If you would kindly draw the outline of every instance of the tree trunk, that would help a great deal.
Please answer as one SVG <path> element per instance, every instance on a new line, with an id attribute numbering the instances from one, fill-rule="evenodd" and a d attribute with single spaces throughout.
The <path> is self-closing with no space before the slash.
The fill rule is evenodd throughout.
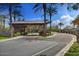
<path id="1" fill-rule="evenodd" d="M 61 31 L 61 24 L 60 26 L 60 33 Z"/>
<path id="2" fill-rule="evenodd" d="M 16 15 L 14 13 L 14 23 L 16 20 Z"/>
<path id="3" fill-rule="evenodd" d="M 50 15 L 50 36 L 51 34 L 51 13 Z"/>
<path id="4" fill-rule="evenodd" d="M 5 29 L 5 19 L 3 19 L 3 29 Z"/>
<path id="5" fill-rule="evenodd" d="M 19 16 L 18 21 L 21 21 L 21 18 Z"/>
<path id="6" fill-rule="evenodd" d="M 43 7 L 44 15 L 44 27 L 43 32 L 44 30 L 44 37 L 46 34 L 46 29 L 47 31 L 46 24 L 46 5 L 47 4 L 43 3 Z"/>
<path id="7" fill-rule="evenodd" d="M 12 33 L 12 17 L 11 12 L 12 14 L 12 8 L 10 4 L 9 5 L 9 10 L 10 20 L 9 18 L 10 22 L 10 36 L 12 37 L 13 36 Z"/>
<path id="8" fill-rule="evenodd" d="M 61 26 L 60 24 L 60 28 L 61 30 Z"/>

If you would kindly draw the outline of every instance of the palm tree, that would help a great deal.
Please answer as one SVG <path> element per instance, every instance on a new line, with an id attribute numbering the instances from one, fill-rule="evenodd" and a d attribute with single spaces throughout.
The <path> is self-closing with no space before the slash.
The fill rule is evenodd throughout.
<path id="1" fill-rule="evenodd" d="M 36 12 L 42 9 L 44 14 L 44 25 L 43 30 L 45 36 L 46 34 L 46 29 L 47 31 L 46 24 L 46 20 L 47 22 L 46 17 L 46 12 L 47 4 L 45 3 L 39 3 L 35 4 L 33 8 L 35 11 Z"/>
<path id="2" fill-rule="evenodd" d="M 3 29 L 5 29 L 5 19 L 8 17 L 5 15 L 0 15 L 0 17 L 2 20 L 3 25 Z"/>
<path id="3" fill-rule="evenodd" d="M 51 3 L 47 9 L 47 13 L 49 14 L 50 18 L 50 35 L 51 33 L 51 27 L 52 19 L 51 21 L 52 15 L 53 15 L 57 13 L 56 8 L 51 6 L 53 5 Z"/>
<path id="4" fill-rule="evenodd" d="M 12 29 L 11 31 L 12 25 L 12 12 L 14 8 L 20 7 L 20 4 L 18 3 L 2 3 L 1 5 L 0 3 L 0 7 L 3 7 L 0 9 L 4 10 L 2 9 L 8 9 L 9 13 L 9 17 L 10 16 L 9 18 L 10 24 L 10 34 L 12 34 Z"/>
<path id="5" fill-rule="evenodd" d="M 18 16 L 18 21 L 22 21 L 22 17 L 24 16 L 19 13 Z"/>
<path id="6" fill-rule="evenodd" d="M 12 13 L 13 14 L 14 22 L 17 20 L 15 19 L 21 15 L 22 17 L 21 11 L 17 9 L 22 7 L 17 7 L 19 8 L 15 8 Z"/>
<path id="7" fill-rule="evenodd" d="M 61 26 L 65 24 L 61 22 L 58 24 L 60 27 L 61 30 Z"/>
<path id="8" fill-rule="evenodd" d="M 3 29 L 5 29 L 5 19 L 7 19 L 7 16 L 3 15 L 3 25 L 4 23 Z"/>
<path id="9" fill-rule="evenodd" d="M 9 9 L 10 21 L 10 28 L 11 32 L 10 30 L 11 36 L 12 38 L 13 35 L 12 30 L 13 32 L 12 25 L 12 8 L 15 8 L 20 7 L 20 4 L 14 3 L 12 4 L 8 4 Z"/>

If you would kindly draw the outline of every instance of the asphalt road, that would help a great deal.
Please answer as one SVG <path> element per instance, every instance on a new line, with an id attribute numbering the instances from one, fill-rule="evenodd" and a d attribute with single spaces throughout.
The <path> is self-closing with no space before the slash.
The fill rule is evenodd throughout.
<path id="1" fill-rule="evenodd" d="M 0 56 L 30 56 L 34 55 L 41 56 L 53 56 L 57 53 L 69 43 L 72 39 L 72 35 L 68 34 L 62 34 L 60 33 L 48 39 L 44 40 L 39 40 L 35 39 L 35 41 L 33 38 L 33 41 L 31 36 L 31 38 L 25 37 L 27 38 L 23 38 L 12 40 L 1 42 L 0 43 Z"/>

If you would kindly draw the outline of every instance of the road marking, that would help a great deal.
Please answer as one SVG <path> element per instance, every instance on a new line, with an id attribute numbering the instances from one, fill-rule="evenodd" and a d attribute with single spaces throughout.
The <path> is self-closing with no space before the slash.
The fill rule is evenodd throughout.
<path id="1" fill-rule="evenodd" d="M 72 40 L 68 43 L 70 44 L 68 44 L 55 55 L 56 56 L 64 56 L 64 55 L 69 49 L 76 40 L 76 36 L 74 35 L 72 35 Z"/>
<path id="2" fill-rule="evenodd" d="M 35 56 L 41 53 L 43 53 L 43 52 L 48 50 L 51 49 L 51 48 L 56 46 L 57 44 L 56 42 L 53 46 L 51 43 L 51 46 L 47 47 L 49 48 L 43 49 L 43 50 L 32 55 L 33 56 Z"/>

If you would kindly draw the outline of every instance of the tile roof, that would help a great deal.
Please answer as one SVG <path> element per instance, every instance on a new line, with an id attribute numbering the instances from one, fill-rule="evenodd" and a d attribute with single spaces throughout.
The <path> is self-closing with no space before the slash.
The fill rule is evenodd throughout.
<path id="1" fill-rule="evenodd" d="M 43 21 L 15 21 L 17 22 L 12 22 L 12 24 L 43 24 L 45 22 Z M 48 23 L 48 22 L 47 21 L 47 23 Z"/>

